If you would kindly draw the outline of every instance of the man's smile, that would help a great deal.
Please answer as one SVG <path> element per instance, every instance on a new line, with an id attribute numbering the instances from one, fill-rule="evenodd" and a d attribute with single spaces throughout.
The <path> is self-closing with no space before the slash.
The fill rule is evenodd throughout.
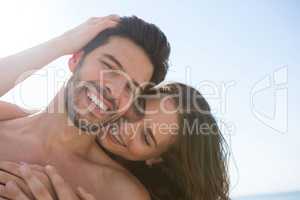
<path id="1" fill-rule="evenodd" d="M 108 97 L 107 92 L 103 91 L 105 90 L 100 87 L 89 86 L 90 87 L 85 87 L 84 90 L 84 94 L 87 101 L 88 110 L 96 117 L 99 118 L 103 117 L 103 115 L 107 115 L 112 114 L 115 112 L 117 107 L 115 102 L 112 97 Z"/>

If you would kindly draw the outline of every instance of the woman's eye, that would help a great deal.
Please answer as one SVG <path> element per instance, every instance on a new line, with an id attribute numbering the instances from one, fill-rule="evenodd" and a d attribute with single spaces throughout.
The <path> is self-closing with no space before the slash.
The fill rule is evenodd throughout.
<path id="1" fill-rule="evenodd" d="M 145 104 L 145 99 L 141 98 L 137 98 L 134 102 L 133 108 L 136 113 L 140 116 L 142 116 L 145 114 L 145 110 L 146 104 L 145 106 L 146 102 Z"/>

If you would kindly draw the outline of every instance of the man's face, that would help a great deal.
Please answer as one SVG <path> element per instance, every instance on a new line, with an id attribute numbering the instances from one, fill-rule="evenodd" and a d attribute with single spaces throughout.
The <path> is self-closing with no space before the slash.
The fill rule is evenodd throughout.
<path id="1" fill-rule="evenodd" d="M 109 39 L 107 43 L 90 52 L 84 59 L 79 62 L 74 74 L 69 81 L 66 89 L 67 93 L 66 98 L 68 113 L 73 122 L 82 129 L 96 127 L 105 124 L 114 118 L 122 115 L 131 105 L 134 99 L 137 88 L 145 84 L 145 82 L 149 82 L 153 72 L 153 67 L 149 58 L 141 48 L 128 39 L 114 36 Z"/>

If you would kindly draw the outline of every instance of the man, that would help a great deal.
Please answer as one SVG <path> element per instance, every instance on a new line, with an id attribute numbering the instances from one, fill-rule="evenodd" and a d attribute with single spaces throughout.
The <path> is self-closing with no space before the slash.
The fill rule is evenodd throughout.
<path id="1" fill-rule="evenodd" d="M 10 160 L 15 162 L 19 161 L 44 165 L 50 164 L 56 167 L 58 171 L 73 188 L 77 188 L 79 185 L 85 187 L 99 199 L 147 199 L 148 195 L 139 182 L 122 167 L 112 160 L 99 146 L 99 135 L 81 133 L 98 133 L 103 126 L 120 117 L 133 121 L 139 117 L 137 111 L 132 107 L 136 95 L 147 82 L 152 82 L 156 84 L 163 80 L 167 70 L 167 65 L 170 49 L 165 35 L 155 26 L 135 17 L 127 17 L 119 19 L 116 15 L 102 18 L 93 18 L 59 37 L 33 48 L 0 60 L 0 69 L 7 72 L 0 75 L 0 96 L 8 91 L 23 72 L 34 69 L 39 69 L 58 57 L 68 54 L 73 54 L 68 63 L 70 69 L 73 74 L 66 86 L 62 88 L 45 110 L 33 115 L 13 120 L 7 120 L 0 122 L 0 161 Z M 118 136 L 111 136 L 103 141 L 112 144 L 118 141 Z M 0 113 L 0 118 L 5 120 L 5 114 Z"/>

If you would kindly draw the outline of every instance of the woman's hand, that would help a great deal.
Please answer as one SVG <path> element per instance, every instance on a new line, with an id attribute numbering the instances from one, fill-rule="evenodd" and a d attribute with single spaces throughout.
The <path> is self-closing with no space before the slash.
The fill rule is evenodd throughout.
<path id="1" fill-rule="evenodd" d="M 110 16 L 102 17 L 94 17 L 89 19 L 85 22 L 74 28 L 64 33 L 64 34 L 57 38 L 62 49 L 64 55 L 71 54 L 75 53 L 79 51 L 89 42 L 96 37 L 99 33 L 108 28 L 110 28 L 116 26 L 120 19 L 119 16 L 115 15 L 108 15 Z"/>
<path id="2" fill-rule="evenodd" d="M 75 194 L 70 187 L 56 171 L 54 167 L 48 166 L 44 169 L 49 178 L 54 188 L 56 195 L 59 200 L 96 200 L 92 195 L 87 193 L 83 188 L 78 188 Z M 33 195 L 35 200 L 52 200 L 56 199 L 51 196 L 47 188 L 37 176 L 35 176 L 31 169 L 26 165 L 22 165 L 19 170 L 21 172 L 21 176 L 25 181 Z M 18 184 L 13 181 L 9 181 L 3 186 L 0 185 L 0 200 L 1 200 L 1 196 L 8 199 L 17 200 L 31 200 L 23 191 Z"/>
<path id="3" fill-rule="evenodd" d="M 13 181 L 30 199 L 34 199 L 32 193 L 30 189 L 23 178 L 22 177 L 21 171 L 19 170 L 21 165 L 17 163 L 5 161 L 1 161 L 0 164 L 0 189 L 2 184 L 2 186 L 4 186 L 9 182 Z M 55 192 L 51 184 L 50 180 L 45 172 L 44 167 L 42 167 L 38 165 L 29 165 L 30 169 L 31 167 L 31 172 L 40 180 L 50 193 L 54 198 L 55 196 Z M 0 192 L 0 196 L 1 198 L 1 194 Z"/>

